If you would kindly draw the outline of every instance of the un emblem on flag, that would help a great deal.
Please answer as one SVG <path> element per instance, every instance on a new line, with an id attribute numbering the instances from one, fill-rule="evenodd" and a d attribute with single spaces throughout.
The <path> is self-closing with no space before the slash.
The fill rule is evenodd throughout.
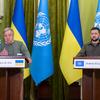
<path id="1" fill-rule="evenodd" d="M 37 22 L 35 28 L 34 37 L 34 41 L 33 42 L 34 46 L 46 46 L 51 43 L 50 30 L 49 20 L 47 15 L 45 13 L 39 12 L 37 18 Z"/>

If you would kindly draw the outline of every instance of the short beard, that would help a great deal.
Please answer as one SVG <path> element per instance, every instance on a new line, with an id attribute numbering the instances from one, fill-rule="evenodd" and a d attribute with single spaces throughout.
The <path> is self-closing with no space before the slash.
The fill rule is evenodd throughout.
<path id="1" fill-rule="evenodd" d="M 99 40 L 99 38 L 98 38 L 94 40 L 92 39 L 90 40 L 95 42 Z"/>

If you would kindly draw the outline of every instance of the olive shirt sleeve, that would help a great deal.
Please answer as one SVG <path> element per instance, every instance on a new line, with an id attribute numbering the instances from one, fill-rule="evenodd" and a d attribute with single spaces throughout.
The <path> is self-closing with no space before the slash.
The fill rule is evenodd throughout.
<path id="1" fill-rule="evenodd" d="M 81 57 L 86 56 L 86 46 L 85 44 L 76 56 L 77 57 Z"/>
<path id="2" fill-rule="evenodd" d="M 26 57 L 30 58 L 30 54 L 27 47 L 21 42 L 20 49 L 22 54 Z"/>

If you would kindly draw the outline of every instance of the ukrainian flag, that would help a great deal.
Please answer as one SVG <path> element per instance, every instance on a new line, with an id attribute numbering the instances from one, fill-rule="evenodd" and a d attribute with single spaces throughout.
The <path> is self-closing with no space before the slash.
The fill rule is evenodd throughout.
<path id="1" fill-rule="evenodd" d="M 98 0 L 98 5 L 96 13 L 95 21 L 95 25 L 94 26 L 99 28 L 100 30 L 100 0 Z"/>
<path id="2" fill-rule="evenodd" d="M 66 26 L 65 35 L 64 37 L 62 49 L 60 59 L 60 64 L 61 70 L 64 76 L 67 81 L 67 82 L 69 85 L 82 77 L 82 71 L 77 69 L 74 69 L 73 64 L 73 57 L 77 56 L 76 55 L 80 50 L 83 45 L 82 36 L 81 26 L 80 21 L 79 9 L 78 4 L 78 0 L 71 0 L 70 5 L 69 11 L 68 18 Z"/>
<path id="3" fill-rule="evenodd" d="M 24 11 L 23 4 L 23 0 L 16 0 L 15 4 L 14 13 L 13 15 L 11 28 L 14 30 L 14 40 L 22 41 L 26 46 L 28 45 L 27 40 L 26 28 L 25 23 Z M 24 78 L 28 77 L 29 75 L 29 69 L 28 68 L 24 70 Z"/>

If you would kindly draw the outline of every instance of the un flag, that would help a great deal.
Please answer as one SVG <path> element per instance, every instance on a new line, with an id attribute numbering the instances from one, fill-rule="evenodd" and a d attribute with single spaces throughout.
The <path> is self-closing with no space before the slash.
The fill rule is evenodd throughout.
<path id="1" fill-rule="evenodd" d="M 33 45 L 32 52 L 32 63 L 30 67 L 30 69 L 31 75 L 37 86 L 41 81 L 43 81 L 44 80 L 53 74 L 53 62 L 52 47 L 51 42 L 50 27 L 49 23 L 48 8 L 48 0 L 40 0 L 40 2 L 38 12 L 37 20 L 34 33 Z"/>

